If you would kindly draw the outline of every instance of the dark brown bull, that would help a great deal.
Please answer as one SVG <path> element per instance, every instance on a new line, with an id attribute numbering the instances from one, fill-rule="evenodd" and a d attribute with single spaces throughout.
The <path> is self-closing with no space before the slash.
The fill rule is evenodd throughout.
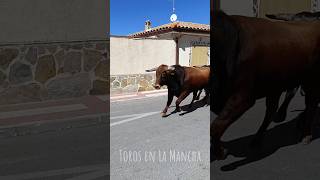
<path id="1" fill-rule="evenodd" d="M 263 19 L 238 16 L 229 16 L 219 10 L 212 15 L 212 23 L 214 28 L 212 36 L 214 44 L 214 51 L 212 60 L 211 77 L 212 82 L 211 97 L 211 110 L 219 116 L 211 123 L 210 132 L 214 156 L 217 159 L 224 159 L 226 154 L 220 140 L 226 129 L 234 122 L 245 112 L 254 105 L 256 100 L 265 97 L 267 110 L 266 115 L 276 111 L 274 104 L 278 103 L 279 97 L 283 91 L 297 87 L 301 85 L 305 92 L 305 120 L 303 130 L 303 142 L 308 143 L 311 141 L 311 126 L 320 98 L 320 21 L 306 22 L 273 22 Z M 262 134 L 271 122 L 271 117 L 266 117 L 263 122 L 256 135 L 256 139 L 261 140 Z"/>
<path id="2" fill-rule="evenodd" d="M 169 107 L 172 102 L 174 96 L 179 97 L 176 101 L 176 110 L 177 112 L 181 111 L 180 104 L 192 91 L 193 93 L 193 98 L 190 104 L 191 105 L 197 97 L 197 92 L 202 89 L 206 90 L 206 99 L 208 94 L 210 67 L 185 67 L 178 65 L 174 65 L 169 67 L 163 64 L 158 67 L 148 70 L 146 70 L 147 72 L 156 71 L 156 81 L 154 87 L 159 90 L 161 86 L 167 85 L 168 91 L 168 99 L 165 107 L 161 114 L 163 117 L 166 116 L 167 111 Z"/>

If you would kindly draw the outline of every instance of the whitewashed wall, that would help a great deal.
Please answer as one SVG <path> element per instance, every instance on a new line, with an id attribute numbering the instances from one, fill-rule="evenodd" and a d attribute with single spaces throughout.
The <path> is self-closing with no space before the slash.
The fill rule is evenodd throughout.
<path id="1" fill-rule="evenodd" d="M 32 42 L 39 41 L 43 42 L 62 41 L 71 41 L 76 40 L 78 41 L 92 39 L 107 39 L 109 32 L 109 16 L 108 9 L 109 3 L 105 0 L 52 0 L 0 0 L 0 28 L 1 26 L 0 41 L 1 44 L 10 43 Z"/>
<path id="2" fill-rule="evenodd" d="M 248 16 L 254 16 L 253 9 L 253 0 L 221 0 L 220 2 L 220 6 L 222 10 L 226 12 L 228 14 L 232 15 L 232 14 Z"/>
<path id="3" fill-rule="evenodd" d="M 161 64 L 167 64 L 171 65 L 175 63 L 175 44 L 173 40 L 165 40 L 143 39 L 130 39 L 126 37 L 118 37 L 112 36 L 110 39 L 110 75 L 138 74 L 146 73 L 145 72 L 146 69 L 158 66 Z"/>

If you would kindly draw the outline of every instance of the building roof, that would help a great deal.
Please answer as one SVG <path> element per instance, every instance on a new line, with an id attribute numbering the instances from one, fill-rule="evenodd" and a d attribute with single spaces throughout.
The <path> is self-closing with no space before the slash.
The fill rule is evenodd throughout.
<path id="1" fill-rule="evenodd" d="M 143 31 L 128 35 L 131 38 L 137 38 L 148 37 L 166 33 L 171 32 L 187 32 L 200 33 L 209 34 L 210 32 L 210 25 L 204 24 L 200 24 L 188 22 L 174 22 L 172 23 L 166 24 L 152 28 L 148 30 Z"/>

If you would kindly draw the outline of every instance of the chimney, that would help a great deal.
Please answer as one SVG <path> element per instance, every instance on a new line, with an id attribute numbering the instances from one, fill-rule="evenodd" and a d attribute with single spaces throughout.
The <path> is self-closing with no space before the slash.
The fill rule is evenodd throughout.
<path id="1" fill-rule="evenodd" d="M 151 29 L 151 21 L 147 20 L 145 23 L 145 31 L 147 31 Z"/>

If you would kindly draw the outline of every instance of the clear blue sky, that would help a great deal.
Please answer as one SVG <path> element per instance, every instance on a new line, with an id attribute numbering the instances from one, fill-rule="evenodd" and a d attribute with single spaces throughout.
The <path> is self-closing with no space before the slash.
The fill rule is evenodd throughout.
<path id="1" fill-rule="evenodd" d="M 144 23 L 146 20 L 150 20 L 152 24 L 152 27 L 158 26 L 163 24 L 170 23 L 170 17 L 172 13 L 172 0 L 110 0 L 110 27 L 111 35 L 126 35 L 140 31 L 144 30 Z M 195 23 L 210 24 L 210 0 L 175 0 L 175 5 L 176 13 L 178 17 L 178 21 L 194 22 Z"/>

